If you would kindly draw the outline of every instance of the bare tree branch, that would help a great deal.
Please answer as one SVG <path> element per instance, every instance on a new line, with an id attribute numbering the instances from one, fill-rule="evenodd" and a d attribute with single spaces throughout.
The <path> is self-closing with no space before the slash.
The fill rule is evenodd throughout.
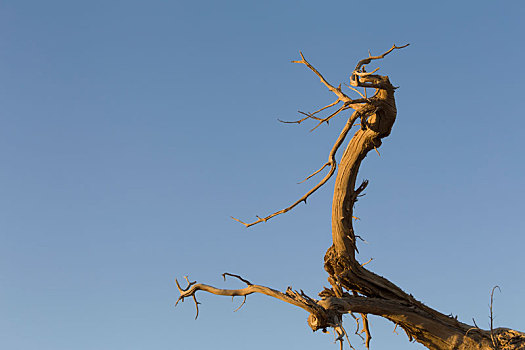
<path id="1" fill-rule="evenodd" d="M 234 312 L 236 312 L 241 309 L 244 304 L 245 304 L 247 297 L 248 296 L 244 296 L 244 298 L 242 302 L 238 308 L 233 311 Z M 233 300 L 233 297 L 232 298 Z"/>
<path id="2" fill-rule="evenodd" d="M 391 48 L 384 53 L 380 55 L 376 56 L 371 56 L 369 51 L 369 57 L 366 58 L 359 61 L 351 75 L 350 80 L 350 85 L 354 86 L 374 88 L 378 89 L 385 88 L 383 77 L 378 75 L 373 74 L 380 68 L 378 68 L 371 72 L 365 72 L 365 66 L 375 60 L 383 59 L 387 55 L 396 49 L 401 49 L 406 47 L 411 44 L 407 44 L 399 47 L 394 44 Z M 365 78 L 364 82 L 359 78 Z"/>
<path id="3" fill-rule="evenodd" d="M 494 347 L 494 349 L 499 350 L 500 346 L 498 341 L 494 334 L 493 319 L 494 321 L 493 312 L 493 298 L 495 289 L 498 289 L 501 293 L 501 291 L 500 287 L 496 285 L 492 288 L 490 300 L 490 330 L 492 343 Z"/>
<path id="4" fill-rule="evenodd" d="M 352 74 L 358 75 L 360 77 L 364 77 L 369 76 L 378 71 L 380 69 L 379 67 L 377 68 L 371 72 L 364 72 L 354 71 L 354 73 Z"/>
<path id="5" fill-rule="evenodd" d="M 298 184 L 304 183 L 305 182 L 311 178 L 316 175 L 320 172 L 326 167 L 332 163 L 328 162 L 327 162 L 319 169 L 310 175 L 300 182 Z"/>
<path id="6" fill-rule="evenodd" d="M 349 85 L 348 85 L 345 83 L 344 85 L 348 88 L 359 94 L 363 99 L 367 99 L 369 101 L 367 98 L 366 93 L 366 89 L 364 89 L 365 94 L 362 93 L 357 89 Z"/>
<path id="7" fill-rule="evenodd" d="M 279 122 L 283 123 L 292 124 L 294 123 L 299 124 L 303 122 L 303 121 L 311 118 L 312 119 L 320 121 L 324 119 L 317 117 L 314 116 L 314 114 L 320 111 L 335 105 L 336 104 L 341 101 L 337 100 L 335 104 L 333 104 L 326 106 L 319 110 L 313 113 L 308 113 L 300 111 L 297 112 L 304 115 L 307 116 L 299 120 L 293 121 L 285 121 L 278 119 Z"/>
<path id="8" fill-rule="evenodd" d="M 370 350 L 370 342 L 372 338 L 371 333 L 369 327 L 369 321 L 367 315 L 368 314 L 360 314 L 362 315 L 363 323 L 363 331 L 365 332 L 366 338 L 365 344 L 368 350 L 369 348 Z"/>
<path id="9" fill-rule="evenodd" d="M 315 186 L 298 200 L 288 207 L 279 211 L 273 213 L 263 218 L 257 216 L 258 220 L 250 223 L 245 222 L 233 217 L 231 218 L 239 222 L 247 227 L 249 227 L 262 222 L 265 222 L 273 217 L 287 212 L 302 202 L 306 202 L 307 198 L 328 181 L 332 176 L 335 172 L 337 165 L 335 158 L 335 154 L 343 142 L 355 121 L 360 115 L 358 111 L 355 111 L 349 119 L 340 134 L 329 155 L 327 164 L 330 164 L 330 169 L 326 176 Z M 321 169 L 312 175 L 307 178 L 307 179 L 316 174 L 326 166 L 326 163 Z"/>
<path id="10" fill-rule="evenodd" d="M 309 297 L 302 291 L 298 292 L 293 290 L 289 287 L 285 294 L 279 291 L 268 287 L 249 283 L 248 281 L 237 275 L 226 273 L 222 275 L 235 277 L 248 284 L 248 286 L 242 289 L 222 289 L 207 285 L 188 281 L 188 287 L 182 289 L 177 279 L 175 281 L 180 294 L 175 306 L 181 301 L 184 301 L 185 298 L 192 297 L 196 304 L 197 310 L 197 314 L 196 319 L 198 316 L 198 305 L 201 304 L 196 301 L 196 292 L 200 290 L 216 295 L 229 296 L 241 296 L 245 297 L 251 294 L 256 293 L 267 295 L 299 307 L 312 314 L 317 314 L 323 310 L 323 308 L 317 305 L 317 301 Z"/>
<path id="11" fill-rule="evenodd" d="M 386 56 L 394 50 L 397 49 L 401 49 L 406 47 L 410 45 L 411 44 L 406 44 L 402 46 L 397 46 L 394 44 L 391 48 L 384 53 L 380 55 L 376 56 L 371 56 L 369 50 L 369 57 L 366 58 L 359 61 L 354 70 L 354 72 L 357 72 L 361 70 L 362 66 L 369 64 L 373 60 L 383 59 Z"/>
<path id="12" fill-rule="evenodd" d="M 300 55 L 302 59 L 298 61 L 290 61 L 293 63 L 297 63 L 304 64 L 314 72 L 320 79 L 323 84 L 338 97 L 338 100 L 344 102 L 352 102 L 352 99 L 342 92 L 340 88 L 336 88 L 329 83 L 310 63 L 306 60 L 301 51 Z"/>
<path id="13" fill-rule="evenodd" d="M 300 111 L 297 111 L 300 113 L 304 115 L 306 115 L 306 117 L 297 120 L 291 121 L 287 121 L 279 119 L 278 120 L 279 122 L 287 124 L 300 124 L 304 121 L 311 118 L 314 119 L 319 120 L 323 120 L 320 118 L 318 118 L 310 115 L 304 112 Z"/>
<path id="14" fill-rule="evenodd" d="M 222 276 L 225 282 L 226 280 L 226 276 L 229 276 L 234 277 L 240 280 L 249 286 L 250 285 L 252 285 L 252 283 L 238 275 L 229 273 L 223 273 Z"/>
<path id="15" fill-rule="evenodd" d="M 397 115 L 395 88 L 390 82 L 389 77 L 375 74 L 379 68 L 367 73 L 364 67 L 374 60 L 382 59 L 394 50 L 403 48 L 407 46 L 394 46 L 381 55 L 368 57 L 359 61 L 350 79 L 350 85 L 364 88 L 364 95 L 354 88 L 363 98 L 353 100 L 341 91 L 341 85 L 334 87 L 301 55 L 302 60 L 293 62 L 304 64 L 318 76 L 323 84 L 337 96 L 337 100 L 313 113 L 299 112 L 307 117 L 292 123 L 299 123 L 308 119 L 318 120 L 318 124 L 314 129 L 347 109 L 355 109 L 329 153 L 328 160 L 321 168 L 307 177 L 304 182 L 329 167 L 328 173 L 309 191 L 293 204 L 286 208 L 250 223 L 235 219 L 247 227 L 266 221 L 275 216 L 287 212 L 304 201 L 331 178 L 337 169 L 332 206 L 332 244 L 325 254 L 324 265 L 331 288 L 325 288 L 319 294 L 321 300 L 312 299 L 301 290 L 296 291 L 289 288 L 284 292 L 254 284 L 238 275 L 227 273 L 222 274 L 224 279 L 228 276 L 236 278 L 248 286 L 241 289 L 221 289 L 191 281 L 185 276 L 188 286 L 184 288 L 175 280 L 180 294 L 176 304 L 191 296 L 199 315 L 199 304 L 196 297 L 196 291 L 204 291 L 212 294 L 235 297 L 242 296 L 243 300 L 235 312 L 245 305 L 247 295 L 258 293 L 270 296 L 301 308 L 309 313 L 308 324 L 314 330 L 332 328 L 342 350 L 344 338 L 353 350 L 347 333 L 342 324 L 344 314 L 349 313 L 356 319 L 357 327 L 356 334 L 365 342 L 366 348 L 370 346 L 371 335 L 368 315 L 377 315 L 392 322 L 404 330 L 410 341 L 416 341 L 429 349 L 442 350 L 456 349 L 461 350 L 525 350 L 525 333 L 503 328 L 494 329 L 493 303 L 495 287 L 491 290 L 490 311 L 490 331 L 467 325 L 451 315 L 447 316 L 425 305 L 387 279 L 370 271 L 365 267 L 372 259 L 362 264 L 356 259 L 356 239 L 361 237 L 354 232 L 352 217 L 354 205 L 367 186 L 369 181 L 364 181 L 356 188 L 358 172 L 362 162 L 371 151 L 380 147 L 383 139 L 390 134 Z M 361 129 L 354 133 L 338 164 L 334 157 L 357 118 L 361 118 Z M 344 103 L 324 119 L 317 114 L 339 104 Z M 367 87 L 377 89 L 372 97 L 367 98 Z M 361 314 L 361 331 L 359 319 L 353 313 Z M 363 340 L 362 332 L 367 336 Z"/>
<path id="16" fill-rule="evenodd" d="M 181 287 L 177 279 L 175 279 L 176 284 L 179 291 L 181 295 L 189 290 L 192 286 L 196 284 L 196 281 L 192 282 L 190 282 L 187 276 L 185 276 L 186 282 L 187 280 L 188 285 L 185 289 L 181 288 Z M 197 319 L 199 314 L 199 310 L 198 305 L 200 304 L 197 300 L 195 295 L 193 293 L 192 297 L 194 301 L 196 309 L 196 314 L 195 319 Z M 176 307 L 178 303 L 180 301 L 184 302 L 184 298 L 179 297 L 175 304 Z"/>
<path id="17" fill-rule="evenodd" d="M 310 132 L 314 131 L 315 129 L 321 125 L 326 122 L 328 124 L 330 119 L 337 115 L 338 114 L 342 111 L 349 108 L 345 105 L 344 105 L 327 117 L 321 120 L 315 127 L 310 130 Z"/>

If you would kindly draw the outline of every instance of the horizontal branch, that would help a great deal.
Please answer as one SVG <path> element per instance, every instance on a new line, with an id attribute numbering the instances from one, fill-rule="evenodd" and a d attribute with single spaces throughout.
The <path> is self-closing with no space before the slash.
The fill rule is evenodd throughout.
<path id="1" fill-rule="evenodd" d="M 199 303 L 196 298 L 196 291 L 204 291 L 212 294 L 224 296 L 229 296 L 233 297 L 238 296 L 247 296 L 254 293 L 259 293 L 281 300 L 285 302 L 299 307 L 312 314 L 316 314 L 323 310 L 317 305 L 317 301 L 309 297 L 301 291 L 299 292 L 293 291 L 289 286 L 285 294 L 279 291 L 271 288 L 259 285 L 253 284 L 239 276 L 234 274 L 224 273 L 222 277 L 230 276 L 235 277 L 246 283 L 247 287 L 240 289 L 223 289 L 204 284 L 189 281 L 186 276 L 186 279 L 189 285 L 185 288 L 181 287 L 177 279 L 175 281 L 180 294 L 175 306 L 181 301 L 183 302 L 185 298 L 191 297 L 194 300 L 197 312 L 196 318 L 198 317 L 199 311 L 198 307 Z"/>
<path id="2" fill-rule="evenodd" d="M 450 317 L 428 308 L 423 309 L 416 305 L 405 301 L 352 295 L 344 293 L 338 297 L 333 296 L 333 291 L 327 289 L 319 294 L 324 297 L 320 300 L 312 299 L 302 291 L 294 291 L 289 286 L 285 293 L 268 287 L 254 284 L 237 275 L 226 273 L 222 277 L 230 276 L 237 278 L 248 285 L 241 289 L 223 289 L 199 283 L 189 281 L 187 277 L 188 286 L 183 289 L 175 279 L 180 295 L 175 305 L 187 298 L 193 298 L 197 311 L 196 319 L 199 312 L 196 291 L 202 291 L 217 295 L 234 297 L 239 296 L 244 297 L 244 301 L 236 311 L 244 304 L 248 295 L 256 293 L 263 294 L 302 308 L 309 313 L 308 324 L 314 331 L 320 329 L 333 328 L 338 336 L 337 340 L 341 341 L 346 332 L 342 324 L 342 315 L 348 313 L 370 314 L 383 317 L 402 327 L 408 335 L 428 348 L 442 349 L 455 348 L 459 349 L 492 350 L 493 344 L 491 334 L 504 349 L 523 349 L 525 342 L 525 334 L 520 332 L 504 328 L 500 328 L 487 331 L 459 322 L 456 318 Z M 363 327 L 367 327 L 367 318 L 363 316 Z"/>
<path id="3" fill-rule="evenodd" d="M 346 293 L 340 297 L 327 296 L 320 300 L 313 299 L 302 292 L 293 291 L 289 286 L 285 293 L 268 287 L 252 284 L 238 275 L 224 274 L 224 275 L 235 277 L 247 283 L 247 287 L 240 289 L 223 289 L 204 284 L 188 281 L 188 288 L 182 288 L 176 279 L 176 282 L 180 295 L 175 305 L 187 298 L 193 298 L 198 312 L 198 303 L 196 297 L 196 291 L 202 291 L 217 295 L 234 297 L 239 296 L 245 297 L 251 294 L 257 293 L 269 296 L 299 307 L 310 313 L 308 320 L 309 325 L 314 330 L 332 327 L 337 330 L 340 335 L 346 334 L 342 325 L 341 315 L 348 313 L 370 314 L 383 317 L 402 327 L 417 338 L 424 335 L 426 344 L 442 344 L 441 349 L 453 342 L 469 342 L 484 339 L 490 342 L 490 332 L 473 328 L 458 321 L 457 319 L 440 314 L 430 313 L 400 300 L 389 300 L 381 298 L 354 296 Z M 503 329 L 493 330 L 499 334 L 506 331 Z M 517 333 L 521 342 L 523 339 L 523 333 Z"/>

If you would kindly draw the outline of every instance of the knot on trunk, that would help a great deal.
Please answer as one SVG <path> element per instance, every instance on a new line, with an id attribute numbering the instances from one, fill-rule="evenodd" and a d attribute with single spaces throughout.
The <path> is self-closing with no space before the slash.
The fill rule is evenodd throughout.
<path id="1" fill-rule="evenodd" d="M 334 309 L 323 309 L 310 314 L 308 317 L 307 322 L 310 327 L 314 332 L 320 329 L 326 333 L 328 328 L 334 328 L 340 326 L 342 322 L 342 313 L 341 313 Z"/>
<path id="2" fill-rule="evenodd" d="M 352 268 L 354 260 L 346 254 L 339 254 L 335 248 L 333 244 L 327 251 L 324 258 L 324 267 L 327 272 L 331 277 L 335 277 L 342 274 L 346 271 Z"/>

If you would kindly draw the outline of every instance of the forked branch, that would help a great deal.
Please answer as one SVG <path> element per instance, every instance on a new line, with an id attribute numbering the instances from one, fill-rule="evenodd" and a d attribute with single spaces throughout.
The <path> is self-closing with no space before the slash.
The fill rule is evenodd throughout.
<path id="1" fill-rule="evenodd" d="M 185 298 L 192 297 L 195 303 L 197 314 L 195 318 L 199 316 L 199 311 L 198 307 L 199 303 L 196 298 L 196 292 L 200 290 L 213 294 L 218 295 L 235 297 L 236 296 L 241 296 L 245 297 L 254 293 L 260 293 L 283 301 L 301 308 L 312 314 L 317 314 L 323 310 L 323 308 L 317 305 L 317 301 L 309 297 L 302 291 L 298 292 L 292 290 L 289 286 L 285 294 L 279 291 L 271 288 L 259 285 L 253 284 L 239 276 L 225 272 L 222 277 L 231 276 L 237 278 L 247 284 L 247 287 L 240 289 L 222 289 L 207 285 L 194 282 L 191 282 L 185 277 L 188 283 L 186 288 L 181 287 L 177 279 L 175 281 L 180 294 L 175 306 L 181 301 L 183 302 Z"/>
<path id="2" fill-rule="evenodd" d="M 290 124 L 295 123 L 299 124 L 305 120 L 309 119 L 309 118 L 320 121 L 324 119 L 322 118 L 317 117 L 314 115 L 328 108 L 330 108 L 336 105 L 341 102 L 338 98 L 336 101 L 328 105 L 323 107 L 316 111 L 312 113 L 308 113 L 300 111 L 297 111 L 301 114 L 307 116 L 299 120 L 293 121 L 285 121 L 278 119 L 281 122 Z"/>
<path id="3" fill-rule="evenodd" d="M 344 104 L 344 105 L 334 112 L 332 113 L 327 117 L 319 121 L 319 123 L 313 128 L 309 131 L 313 131 L 318 127 L 324 123 L 326 123 L 328 124 L 330 120 L 341 112 L 345 110 L 351 108 L 347 106 L 349 105 Z"/>

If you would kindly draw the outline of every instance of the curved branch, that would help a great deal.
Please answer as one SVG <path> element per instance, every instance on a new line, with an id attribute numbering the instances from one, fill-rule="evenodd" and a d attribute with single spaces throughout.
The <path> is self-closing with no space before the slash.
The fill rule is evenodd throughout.
<path id="1" fill-rule="evenodd" d="M 384 53 L 380 55 L 376 56 L 371 56 L 369 52 L 369 57 L 366 58 L 359 61 L 354 70 L 354 72 L 359 71 L 362 67 L 363 66 L 369 64 L 373 60 L 383 59 L 386 56 L 394 50 L 397 49 L 401 49 L 411 45 L 408 43 L 402 46 L 396 46 L 395 44 L 388 50 Z"/>
<path id="2" fill-rule="evenodd" d="M 354 71 L 354 74 L 360 77 L 364 77 L 369 76 L 378 71 L 380 69 L 379 67 L 375 69 L 371 72 L 362 72 Z"/>
<path id="3" fill-rule="evenodd" d="M 240 280 L 249 286 L 250 285 L 252 285 L 252 283 L 238 275 L 229 273 L 223 273 L 222 276 L 225 282 L 226 280 L 226 276 L 229 276 L 234 277 Z"/>
<path id="4" fill-rule="evenodd" d="M 383 89 L 388 88 L 393 88 L 388 82 L 388 77 L 384 77 L 379 75 L 372 74 L 376 72 L 380 69 L 377 68 L 371 72 L 366 72 L 364 67 L 368 64 L 373 60 L 383 59 L 387 55 L 396 49 L 401 49 L 406 47 L 411 44 L 407 44 L 399 47 L 394 44 L 391 48 L 384 53 L 380 55 L 376 56 L 371 56 L 370 51 L 368 57 L 359 61 L 351 75 L 350 80 L 350 85 L 355 86 L 367 88 Z M 365 79 L 362 82 L 361 79 Z"/>
<path id="5" fill-rule="evenodd" d="M 306 179 L 308 179 L 319 172 L 328 165 L 330 165 L 330 169 L 326 176 L 315 186 L 298 200 L 288 207 L 262 218 L 258 216 L 256 217 L 259 219 L 253 222 L 249 223 L 244 222 L 234 217 L 231 218 L 239 222 L 247 227 L 249 227 L 262 222 L 265 222 L 275 216 L 285 213 L 289 211 L 302 202 L 306 202 L 307 198 L 316 191 L 328 181 L 332 176 L 335 172 L 337 165 L 335 158 L 335 154 L 343 142 L 354 123 L 357 118 L 361 115 L 359 111 L 355 111 L 349 119 L 340 134 L 331 151 L 330 152 L 328 161 L 322 168 L 311 175 Z"/>
<path id="6" fill-rule="evenodd" d="M 254 293 L 259 293 L 281 300 L 285 302 L 299 307 L 312 314 L 317 314 L 323 310 L 323 308 L 317 305 L 317 301 L 309 297 L 302 291 L 298 292 L 292 290 L 289 286 L 285 294 L 279 291 L 268 287 L 249 283 L 240 276 L 226 273 L 223 276 L 227 275 L 236 277 L 248 284 L 248 286 L 241 289 L 222 289 L 204 284 L 194 282 L 190 282 L 187 288 L 181 288 L 177 279 L 175 279 L 180 295 L 175 305 L 175 306 L 186 298 L 191 297 L 196 301 L 196 291 L 204 291 L 212 294 L 232 297 L 239 296 L 245 297 Z M 197 317 L 198 315 L 198 305 L 197 307 Z M 195 302 L 197 306 L 199 303 Z"/>

